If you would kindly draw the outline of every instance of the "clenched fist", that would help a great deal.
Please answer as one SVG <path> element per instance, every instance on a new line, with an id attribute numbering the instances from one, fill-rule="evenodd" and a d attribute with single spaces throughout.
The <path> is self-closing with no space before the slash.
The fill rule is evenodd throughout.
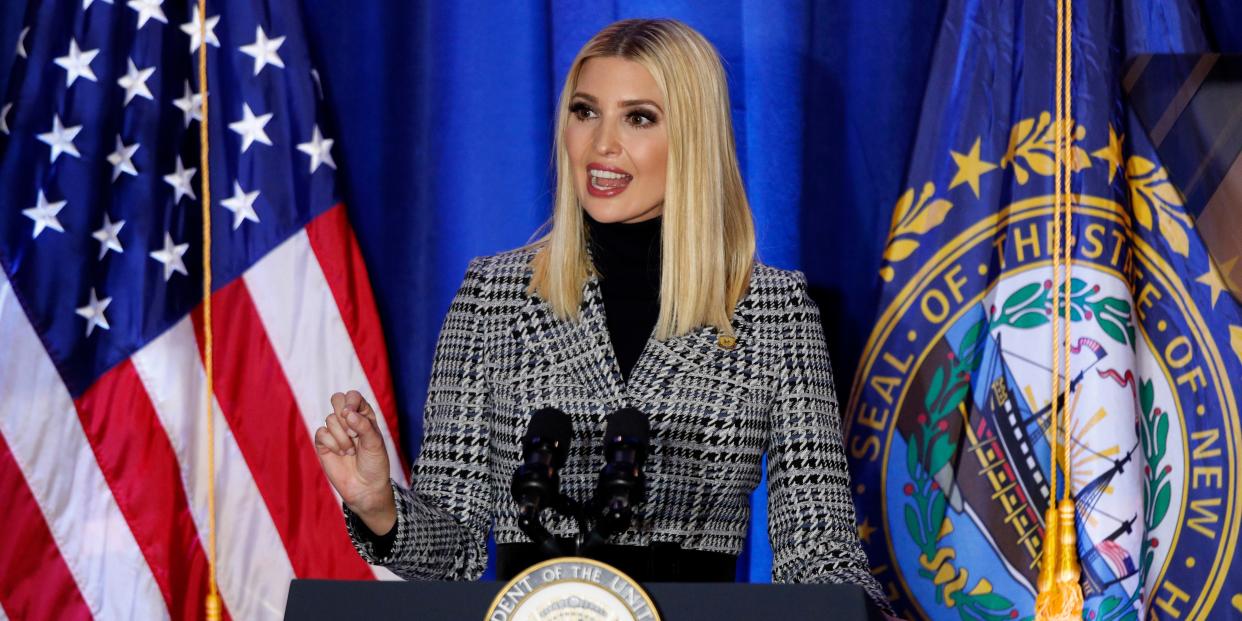
<path id="1" fill-rule="evenodd" d="M 330 398 L 333 410 L 328 416 L 323 427 L 319 427 L 314 434 L 315 444 L 321 465 L 330 482 L 340 495 L 345 503 L 366 525 L 373 532 L 380 535 L 387 533 L 396 523 L 396 509 L 389 480 L 389 461 L 375 412 L 358 391 L 350 391 L 344 394 L 335 392 Z"/>

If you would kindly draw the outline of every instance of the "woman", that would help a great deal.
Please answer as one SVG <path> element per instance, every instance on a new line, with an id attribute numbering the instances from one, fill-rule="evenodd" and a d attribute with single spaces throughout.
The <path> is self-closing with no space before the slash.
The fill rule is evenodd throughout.
<path id="1" fill-rule="evenodd" d="M 363 557 L 411 579 L 473 579 L 486 565 L 485 537 L 493 524 L 502 576 L 535 560 L 517 521 L 509 484 L 530 413 L 542 407 L 559 407 L 571 416 L 576 435 L 561 477 L 563 491 L 583 501 L 592 494 L 602 464 L 601 437 L 608 413 L 634 406 L 649 416 L 652 451 L 646 463 L 647 497 L 632 527 L 612 539 L 611 555 L 641 579 L 661 579 L 659 566 L 681 566 L 677 579 L 732 580 L 749 521 L 749 496 L 760 480 L 762 454 L 768 454 L 770 532 L 776 582 L 856 582 L 888 608 L 858 543 L 828 359 L 819 315 L 801 274 L 768 267 L 755 260 L 753 226 L 734 151 L 726 80 L 716 51 L 701 35 L 677 21 L 629 19 L 607 27 L 586 44 L 575 59 L 561 94 L 556 135 L 557 188 L 551 232 L 532 246 L 472 261 L 440 333 L 425 412 L 425 438 L 410 492 L 389 483 L 387 460 L 371 408 L 355 393 L 332 396 L 333 413 L 315 435 L 323 467 L 344 501 L 351 535 Z M 573 522 L 551 514 L 545 523 L 559 537 L 577 532 Z"/>

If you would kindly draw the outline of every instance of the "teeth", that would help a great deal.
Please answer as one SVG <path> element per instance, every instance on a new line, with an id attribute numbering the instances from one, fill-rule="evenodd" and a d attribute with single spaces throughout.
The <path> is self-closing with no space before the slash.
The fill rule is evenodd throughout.
<path id="1" fill-rule="evenodd" d="M 608 179 L 623 179 L 629 177 L 629 175 L 622 174 L 609 171 L 594 169 L 589 169 L 588 171 L 591 176 Z"/>

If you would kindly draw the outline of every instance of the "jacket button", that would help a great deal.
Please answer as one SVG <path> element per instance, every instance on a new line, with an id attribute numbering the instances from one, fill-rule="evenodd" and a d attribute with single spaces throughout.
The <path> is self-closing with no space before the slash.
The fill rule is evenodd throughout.
<path id="1" fill-rule="evenodd" d="M 737 345 L 737 340 L 735 336 L 721 335 L 717 339 L 718 346 L 724 349 L 731 350 L 735 349 Z"/>

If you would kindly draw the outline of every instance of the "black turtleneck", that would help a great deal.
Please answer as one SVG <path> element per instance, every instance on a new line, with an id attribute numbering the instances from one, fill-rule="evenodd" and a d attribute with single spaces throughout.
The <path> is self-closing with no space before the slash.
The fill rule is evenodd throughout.
<path id="1" fill-rule="evenodd" d="M 659 313 L 659 295 L 661 272 L 661 216 L 633 224 L 596 222 L 584 211 L 592 259 L 599 275 L 607 325 L 618 364 L 624 379 L 628 382 L 631 372 L 655 326 Z"/>

